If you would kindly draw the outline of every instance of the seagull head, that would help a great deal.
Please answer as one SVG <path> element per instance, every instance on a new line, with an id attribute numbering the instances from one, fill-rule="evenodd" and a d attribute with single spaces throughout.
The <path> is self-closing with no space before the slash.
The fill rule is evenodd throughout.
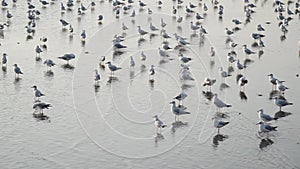
<path id="1" fill-rule="evenodd" d="M 263 109 L 261 108 L 256 112 L 263 112 Z"/>
<path id="2" fill-rule="evenodd" d="M 36 89 L 37 87 L 38 86 L 34 85 L 30 88 L 32 88 Z"/>
<path id="3" fill-rule="evenodd" d="M 17 67 L 17 64 L 13 64 L 13 66 Z"/>
<path id="4" fill-rule="evenodd" d="M 105 63 L 107 64 L 111 64 L 111 62 L 109 61 L 107 62 Z"/>
<path id="5" fill-rule="evenodd" d="M 272 72 L 271 74 L 267 75 L 268 76 L 273 77 L 273 76 Z"/>
<path id="6" fill-rule="evenodd" d="M 263 124 L 263 121 L 258 121 L 260 122 L 256 123 L 256 125 L 261 124 Z"/>
<path id="7" fill-rule="evenodd" d="M 172 101 L 168 104 L 175 104 L 175 101 Z"/>

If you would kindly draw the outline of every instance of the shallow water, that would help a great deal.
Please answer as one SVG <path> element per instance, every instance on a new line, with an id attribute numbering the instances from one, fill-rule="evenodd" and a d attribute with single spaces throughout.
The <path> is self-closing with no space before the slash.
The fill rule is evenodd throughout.
<path id="1" fill-rule="evenodd" d="M 209 9 L 206 18 L 202 23 L 208 32 L 204 39 L 190 30 L 190 22 L 194 17 L 185 17 L 184 6 L 178 10 L 180 16 L 184 16 L 184 21 L 179 25 L 170 13 L 173 3 L 163 1 L 162 9 L 157 8 L 157 4 L 151 1 L 145 1 L 154 13 L 149 16 L 146 9 L 142 11 L 135 5 L 137 15 L 134 19 L 122 13 L 118 20 L 111 11 L 111 5 L 108 1 L 102 2 L 97 1 L 95 10 L 88 10 L 85 15 L 78 17 L 76 8 L 63 14 L 59 11 L 61 3 L 57 2 L 43 9 L 38 2 L 33 2 L 42 13 L 37 23 L 36 33 L 31 40 L 27 40 L 24 27 L 27 23 L 26 2 L 20 2 L 8 8 L 14 16 L 9 27 L 4 30 L 5 38 L 0 40 L 0 52 L 9 54 L 7 72 L 2 71 L 0 77 L 1 91 L 1 132 L 0 147 L 2 151 L 0 161 L 0 168 L 156 168 L 299 168 L 299 124 L 296 119 L 299 119 L 297 100 L 299 96 L 299 68 L 299 19 L 296 15 L 289 25 L 285 40 L 280 40 L 281 34 L 272 5 L 273 1 L 258 1 L 256 11 L 250 23 L 240 26 L 241 30 L 235 33 L 231 38 L 239 45 L 236 49 L 239 58 L 244 62 L 245 56 L 240 45 L 245 44 L 250 47 L 253 42 L 250 34 L 256 31 L 256 24 L 261 23 L 266 29 L 264 41 L 266 46 L 260 58 L 257 53 L 249 57 L 252 61 L 242 73 L 249 81 L 244 93 L 240 93 L 236 82 L 237 70 L 226 81 L 227 87 L 220 89 L 222 80 L 218 71 L 220 66 L 227 68 L 226 56 L 230 49 L 225 43 L 224 27 L 233 27 L 231 20 L 235 17 L 244 22 L 243 3 L 235 0 L 223 2 L 224 10 L 223 20 L 218 19 L 217 11 L 213 10 L 211 2 L 207 2 Z M 138 24 L 148 32 L 150 20 L 158 28 L 162 17 L 167 24 L 166 29 L 171 36 L 175 31 L 187 38 L 192 43 L 183 54 L 192 58 L 190 69 L 195 81 L 186 82 L 179 79 L 180 63 L 177 57 L 178 49 L 167 53 L 171 56 L 162 63 L 157 53 L 162 41 L 158 31 L 151 39 L 147 34 L 140 40 L 137 30 Z M 278 112 L 278 108 L 269 97 L 272 88 L 267 76 L 270 72 L 284 81 L 290 89 L 285 92 L 285 97 L 295 105 L 283 107 L 283 111 L 293 113 L 276 121 L 272 125 L 278 125 L 278 131 L 270 134 L 269 139 L 258 136 L 256 123 L 258 122 L 257 110 L 262 107 L 269 115 Z M 216 111 L 215 106 L 201 94 L 205 89 L 201 84 L 206 76 L 217 78 L 217 82 L 212 88 L 213 92 L 218 93 L 220 98 L 234 106 L 225 110 L 229 124 L 221 130 L 218 136 L 211 119 Z M 32 115 L 33 96 L 31 86 L 35 84 L 47 95 L 42 100 L 54 106 L 44 112 L 50 118 L 46 120 L 37 120 Z M 170 110 L 169 102 L 180 92 L 183 87 L 188 95 L 184 103 L 191 115 L 180 116 L 180 122 L 174 123 L 174 117 Z M 108 69 L 100 69 L 101 79 L 99 87 L 95 88 L 93 80 L 93 69 L 99 69 L 99 60 L 102 55 L 106 55 L 106 60 L 123 68 L 115 72 L 115 78 L 109 78 L 110 74 Z M 116 34 L 122 34 L 121 25 L 122 21 L 129 27 L 123 43 L 129 47 L 118 56 L 111 47 L 112 37 Z M 42 36 L 48 37 L 47 48 L 41 55 L 43 61 L 35 62 L 35 48 Z M 162 130 L 162 135 L 156 135 L 152 118 L 156 114 L 169 126 Z M 68 31 L 63 31 L 59 21 L 62 17 L 71 23 L 75 31 L 73 38 L 69 37 Z M 64 67 L 65 62 L 56 58 L 66 53 L 75 53 L 77 58 L 69 63 L 75 68 Z M 15 81 L 12 65 L 17 62 L 24 74 L 19 81 Z M 54 74 L 48 74 L 43 60 L 52 58 L 57 65 L 52 70 Z M 152 64 L 156 66 L 156 71 L 154 83 L 149 82 L 148 70 Z M 83 46 L 80 41 L 80 32 L 86 30 L 88 39 Z M 134 69 L 129 69 L 129 59 L 132 55 L 136 62 Z M 212 58 L 208 56 L 211 45 L 216 49 L 216 56 Z M 99 25 L 96 21 L 99 14 L 104 14 L 103 24 Z M 145 52 L 147 59 L 145 63 L 141 63 L 140 58 L 141 51 Z M 6 9 L 2 9 L 0 23 L 5 22 Z M 169 45 L 173 47 L 177 46 L 175 39 L 169 39 Z M 89 1 L 81 1 L 87 6 Z M 202 8 L 198 7 L 200 14 L 202 14 Z M 257 48 L 251 49 L 258 52 Z M 81 3 L 75 3 L 77 7 Z M 270 21 L 269 25 L 264 23 Z"/>

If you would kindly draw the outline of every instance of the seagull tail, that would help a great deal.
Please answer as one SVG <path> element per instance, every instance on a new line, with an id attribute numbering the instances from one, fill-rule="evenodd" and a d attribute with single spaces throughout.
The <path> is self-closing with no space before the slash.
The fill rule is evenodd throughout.
<path id="1" fill-rule="evenodd" d="M 230 123 L 228 122 L 224 122 L 224 126 Z"/>
<path id="2" fill-rule="evenodd" d="M 288 105 L 293 105 L 293 103 L 288 103 Z"/>
<path id="3" fill-rule="evenodd" d="M 167 127 L 167 125 L 162 125 L 162 129 L 163 128 Z"/>
<path id="4" fill-rule="evenodd" d="M 273 132 L 274 131 L 277 131 L 277 127 L 279 126 L 276 126 L 272 127 Z"/>
<path id="5" fill-rule="evenodd" d="M 272 119 L 277 120 L 278 120 L 278 117 L 275 117 Z"/>
<path id="6" fill-rule="evenodd" d="M 184 112 L 181 114 L 192 114 L 189 112 Z"/>
<path id="7" fill-rule="evenodd" d="M 227 105 L 226 103 L 226 107 L 232 107 L 232 105 Z"/>

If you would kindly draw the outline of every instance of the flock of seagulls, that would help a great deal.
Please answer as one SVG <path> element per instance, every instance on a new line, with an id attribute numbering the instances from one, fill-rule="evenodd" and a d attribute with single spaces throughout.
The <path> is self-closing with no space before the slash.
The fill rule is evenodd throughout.
<path id="1" fill-rule="evenodd" d="M 226 44 L 230 47 L 231 51 L 227 53 L 228 69 L 224 67 L 219 67 L 219 72 L 223 86 L 226 85 L 226 80 L 232 80 L 233 71 L 237 71 L 237 84 L 242 95 L 246 98 L 245 87 L 249 82 L 243 70 L 247 69 L 247 63 L 251 60 L 250 55 L 261 55 L 266 46 L 263 40 L 265 36 L 264 32 L 268 30 L 259 23 L 253 33 L 249 36 L 255 41 L 252 45 L 253 49 L 249 48 L 247 44 L 237 44 L 233 35 L 242 28 L 242 24 L 247 24 L 253 21 L 255 17 L 256 0 L 253 4 L 248 0 L 244 0 L 244 5 L 245 21 L 241 21 L 237 18 L 232 18 L 233 28 L 226 27 L 224 36 L 228 39 Z M 191 82 L 195 81 L 189 64 L 193 62 L 193 58 L 180 51 L 187 50 L 191 43 L 187 38 L 180 36 L 178 32 L 172 33 L 167 31 L 166 26 L 170 24 L 166 22 L 161 17 L 159 26 L 155 26 L 151 21 L 148 30 L 140 25 L 136 25 L 136 31 L 140 39 L 144 39 L 147 35 L 158 34 L 161 36 L 161 47 L 157 47 L 157 55 L 163 60 L 171 60 L 172 54 L 170 51 L 178 50 L 178 60 L 180 63 L 179 79 L 184 82 Z M 190 32 L 200 35 L 200 38 L 204 38 L 209 35 L 209 30 L 205 29 L 203 23 L 206 19 L 207 11 L 211 8 L 217 9 L 216 11 L 219 19 L 223 19 L 224 14 L 226 11 L 221 1 L 213 0 L 211 2 L 198 1 L 196 5 L 191 2 L 180 0 L 173 0 L 172 16 L 176 17 L 177 24 L 181 24 L 184 19 L 189 20 L 190 17 L 195 19 L 190 21 Z M 217 134 L 220 134 L 220 128 L 227 126 L 230 122 L 225 120 L 219 116 L 224 108 L 235 107 L 219 98 L 217 93 L 213 92 L 212 86 L 217 83 L 217 79 L 213 77 L 205 77 L 202 86 L 207 89 L 204 92 L 208 99 L 216 106 L 217 112 L 212 118 L 214 127 L 218 130 Z M 299 2 L 288 1 L 290 3 L 285 3 L 280 0 L 274 0 L 274 10 L 278 15 L 279 29 L 282 33 L 282 40 L 288 32 L 289 22 L 293 21 L 293 16 L 299 14 Z M 133 21 L 137 13 L 133 6 L 137 7 L 141 9 L 147 8 L 148 15 L 152 14 L 153 10 L 149 8 L 147 4 L 141 0 L 137 1 L 127 0 L 110 0 L 114 14 L 119 18 L 121 12 L 130 13 L 130 17 Z M 294 104 L 285 99 L 284 93 L 289 89 L 285 84 L 285 80 L 280 80 L 270 73 L 269 76 L 273 94 L 270 98 L 274 100 L 275 105 L 279 107 L 280 112 L 283 107 Z M 179 121 L 179 116 L 191 114 L 183 104 L 184 99 L 188 96 L 183 89 L 177 96 L 170 98 L 171 112 L 173 113 L 175 122 Z M 37 18 L 42 19 L 41 12 L 37 9 L 37 5 L 28 0 L 28 15 L 29 23 L 25 26 L 28 39 L 32 38 L 35 31 L 38 31 L 36 24 Z M 80 16 L 87 12 L 89 8 L 93 10 L 98 3 L 91 1 L 87 7 L 80 1 L 67 0 L 66 2 L 61 2 L 61 9 L 62 17 L 66 10 L 72 11 L 77 6 L 77 15 Z M 126 38 L 126 31 L 129 29 L 124 22 L 119 29 L 123 31 L 123 35 L 113 35 L 112 46 L 114 51 L 122 53 L 123 50 L 127 51 Z M 278 117 L 273 117 L 264 113 L 263 109 L 259 109 L 259 132 L 268 133 L 272 131 L 276 131 L 277 126 L 274 127 L 267 123 L 278 119 Z M 34 102 L 33 109 L 37 109 L 40 116 L 44 116 L 43 111 L 50 108 L 52 105 L 44 102 L 39 99 L 45 95 L 34 85 L 32 87 L 34 91 Z M 116 65 L 102 56 L 99 63 L 100 69 L 108 68 L 110 72 L 110 78 L 114 78 L 117 71 L 122 71 L 122 67 Z M 2 0 L 1 8 L 7 11 L 6 16 L 7 22 L 0 25 L 0 33 L 1 37 L 5 38 L 5 27 L 8 27 L 13 17 L 8 5 L 7 0 Z M 58 19 L 58 25 L 61 24 L 62 31 L 69 31 L 69 36 L 74 36 L 74 29 L 71 23 L 62 18 Z M 47 38 L 43 37 L 41 41 L 42 44 L 36 45 L 35 52 L 37 61 L 42 59 L 41 55 L 46 47 Z M 159 135 L 161 130 L 169 125 L 162 122 L 156 114 L 153 121 Z M 155 83 L 156 65 L 150 65 L 148 71 L 150 83 Z M 72 66 L 68 63 L 75 58 L 75 54 L 71 53 L 67 53 L 56 58 L 67 61 L 66 66 Z M 23 73 L 20 66 L 15 63 L 14 65 L 15 79 L 18 80 Z M 94 68 L 94 81 L 96 87 L 101 81 L 101 76 L 99 70 Z M 240 62 L 241 58 L 235 49 L 239 45 L 243 47 L 243 52 L 245 55 L 245 63 Z M 43 63 L 47 66 L 48 72 L 52 72 L 51 68 L 56 65 L 52 59 L 46 59 Z M 2 70 L 6 71 L 8 57 L 8 53 L 2 53 Z M 208 56 L 213 59 L 217 55 L 215 47 L 211 46 Z M 49 2 L 44 0 L 40 0 L 43 9 L 48 6 L 57 2 L 56 0 Z M 80 34 L 81 42 L 84 44 L 87 38 L 87 34 L 86 30 L 82 30 Z M 133 56 L 130 56 L 129 68 L 133 68 L 137 65 Z M 146 53 L 142 51 L 140 57 L 142 64 L 145 64 L 147 57 Z M 100 14 L 96 21 L 100 24 L 104 23 L 105 16 Z M 170 46 L 169 40 L 176 40 L 178 46 L 174 47 Z M 185 17 L 179 15 L 179 10 L 184 10 L 184 14 L 189 17 Z M 158 8 L 161 8 L 164 2 L 158 0 Z M 292 7 L 291 3 L 295 3 L 295 7 Z M 13 5 L 18 1 L 12 1 Z M 296 8 L 293 12 L 291 8 Z M 252 50 L 257 49 L 257 51 Z"/>

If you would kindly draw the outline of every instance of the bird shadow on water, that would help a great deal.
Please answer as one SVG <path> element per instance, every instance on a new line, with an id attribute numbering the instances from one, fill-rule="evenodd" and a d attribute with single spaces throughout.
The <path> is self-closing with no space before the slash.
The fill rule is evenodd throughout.
<path id="1" fill-rule="evenodd" d="M 54 76 L 54 72 L 50 70 L 49 70 L 45 72 L 44 71 L 44 76 L 47 77 L 53 77 Z"/>
<path id="2" fill-rule="evenodd" d="M 236 79 L 236 83 L 238 83 L 240 78 L 244 76 L 241 74 L 237 74 Z"/>
<path id="3" fill-rule="evenodd" d="M 228 88 L 230 88 L 230 86 L 229 85 L 225 83 L 221 83 L 220 86 L 220 90 L 222 91 Z"/>
<path id="4" fill-rule="evenodd" d="M 115 50 L 113 53 L 113 59 L 114 59 L 119 56 L 120 56 L 126 52 L 124 51 Z"/>
<path id="5" fill-rule="evenodd" d="M 139 38 L 138 42 L 136 43 L 138 43 L 138 47 L 140 47 L 145 41 L 146 43 L 146 39 L 142 38 Z"/>
<path id="6" fill-rule="evenodd" d="M 157 147 L 158 142 L 159 142 L 165 139 L 163 135 L 161 133 L 157 133 L 155 137 L 154 136 L 154 141 Z"/>
<path id="7" fill-rule="evenodd" d="M 182 128 L 188 126 L 188 122 L 176 121 L 172 123 L 172 129 L 171 127 L 172 134 L 174 134 L 178 128 Z"/>
<path id="8" fill-rule="evenodd" d="M 279 111 L 275 113 L 274 118 L 278 118 L 276 119 L 282 118 L 293 114 L 290 112 Z"/>
<path id="9" fill-rule="evenodd" d="M 248 98 L 245 92 L 241 91 L 240 90 L 239 95 L 241 100 L 243 101 L 247 101 Z"/>
<path id="10" fill-rule="evenodd" d="M 219 143 L 220 142 L 221 142 L 229 138 L 229 136 L 228 135 L 218 134 L 214 136 L 213 139 L 213 147 L 218 147 Z"/>
<path id="11" fill-rule="evenodd" d="M 234 70 L 233 66 L 229 66 L 227 70 L 230 75 L 232 72 L 234 72 Z"/>
<path id="12" fill-rule="evenodd" d="M 2 66 L 2 71 L 6 73 L 7 71 L 7 67 L 6 66 Z"/>
<path id="13" fill-rule="evenodd" d="M 202 91 L 202 93 L 206 99 L 210 100 L 211 101 L 214 95 L 215 94 L 210 91 Z"/>
<path id="14" fill-rule="evenodd" d="M 111 84 L 112 82 L 116 82 L 120 80 L 118 78 L 113 76 L 109 76 L 109 78 L 107 82 L 109 83 L 107 84 Z"/>
<path id="15" fill-rule="evenodd" d="M 50 117 L 42 113 L 35 113 L 34 111 L 33 116 L 36 120 L 37 121 L 44 121 L 50 123 L 51 122 Z"/>
<path id="16" fill-rule="evenodd" d="M 67 64 L 63 64 L 61 67 L 66 70 L 73 70 L 75 67 L 73 65 Z"/>
<path id="17" fill-rule="evenodd" d="M 263 149 L 273 144 L 274 143 L 271 139 L 267 138 L 264 138 L 260 140 L 259 147 L 261 149 Z"/>

